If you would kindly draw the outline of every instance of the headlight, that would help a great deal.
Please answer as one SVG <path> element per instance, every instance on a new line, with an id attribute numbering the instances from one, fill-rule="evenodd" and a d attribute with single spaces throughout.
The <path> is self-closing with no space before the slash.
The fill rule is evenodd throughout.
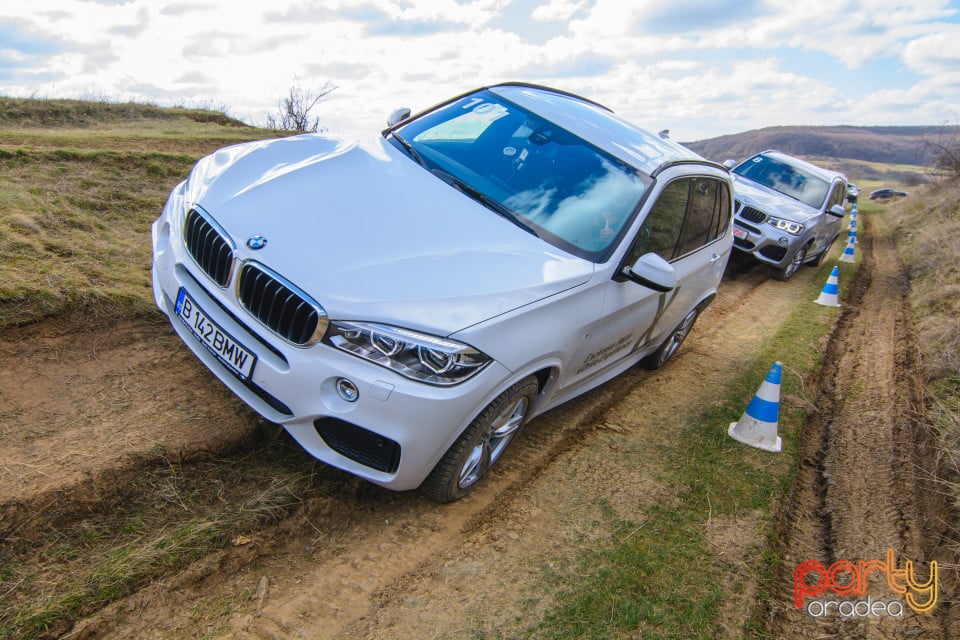
<path id="1" fill-rule="evenodd" d="M 491 361 L 488 356 L 463 343 L 414 331 L 380 324 L 357 322 L 330 322 L 325 341 L 332 346 L 387 368 L 411 379 L 435 385 L 453 385 L 472 377 Z"/>
<path id="2" fill-rule="evenodd" d="M 787 232 L 793 235 L 798 235 L 803 231 L 804 227 L 802 224 L 770 216 L 768 219 L 768 223 L 779 229 Z"/>

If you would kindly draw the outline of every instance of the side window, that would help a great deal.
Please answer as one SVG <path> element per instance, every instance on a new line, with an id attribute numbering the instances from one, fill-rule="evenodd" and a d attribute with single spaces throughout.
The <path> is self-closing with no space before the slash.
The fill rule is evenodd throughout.
<path id="1" fill-rule="evenodd" d="M 716 227 L 716 215 L 718 188 L 718 181 L 708 178 L 693 178 L 688 181 L 689 187 L 688 206 L 681 236 L 681 240 L 678 255 L 683 255 L 696 250 L 714 239 L 713 232 Z"/>
<path id="2" fill-rule="evenodd" d="M 835 185 L 830 201 L 827 208 L 829 209 L 838 204 L 843 205 L 846 195 L 846 189 L 845 184 L 838 182 Z"/>
<path id="3" fill-rule="evenodd" d="M 651 252 L 656 253 L 669 262 L 674 257 L 687 206 L 689 187 L 687 180 L 678 180 L 668 185 L 651 208 L 640 229 L 628 260 L 632 262 L 641 256 Z"/>
<path id="4" fill-rule="evenodd" d="M 729 189 L 723 181 L 707 177 L 681 178 L 667 185 L 645 219 L 639 231 L 633 248 L 628 257 L 630 263 L 648 252 L 654 252 L 668 261 L 696 250 L 722 236 L 728 228 L 731 214 Z"/>
<path id="5" fill-rule="evenodd" d="M 723 182 L 718 182 L 718 196 L 716 214 L 716 225 L 713 231 L 712 236 L 708 241 L 711 241 L 722 237 L 727 230 L 729 226 L 731 214 L 731 199 L 727 184 Z"/>

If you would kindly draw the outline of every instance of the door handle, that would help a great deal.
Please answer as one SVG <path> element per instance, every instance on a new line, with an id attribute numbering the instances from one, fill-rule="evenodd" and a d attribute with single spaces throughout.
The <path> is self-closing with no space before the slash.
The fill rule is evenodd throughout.
<path id="1" fill-rule="evenodd" d="M 722 257 L 718 254 L 713 254 L 710 260 L 709 261 L 710 264 L 714 264 Z"/>

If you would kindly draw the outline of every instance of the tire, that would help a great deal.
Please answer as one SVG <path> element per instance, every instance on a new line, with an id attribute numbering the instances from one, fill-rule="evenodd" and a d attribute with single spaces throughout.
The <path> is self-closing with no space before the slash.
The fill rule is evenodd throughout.
<path id="1" fill-rule="evenodd" d="M 493 400 L 471 423 L 444 455 L 420 487 L 421 492 L 436 502 L 445 503 L 456 501 L 470 493 L 500 458 L 522 425 L 526 422 L 539 390 L 539 385 L 535 377 L 529 376 L 516 383 Z"/>
<path id="2" fill-rule="evenodd" d="M 696 322 L 700 311 L 700 307 L 696 307 L 690 311 L 672 331 L 656 351 L 642 360 L 641 365 L 645 368 L 652 370 L 659 369 L 672 359 Z"/>
<path id="3" fill-rule="evenodd" d="M 788 281 L 799 269 L 805 260 L 808 247 L 805 246 L 798 250 L 791 262 L 781 269 L 777 269 L 773 270 L 773 276 L 776 280 L 783 281 Z"/>
<path id="4" fill-rule="evenodd" d="M 835 236 L 827 245 L 809 264 L 814 267 L 820 266 L 825 259 L 827 255 L 830 251 L 836 240 Z"/>

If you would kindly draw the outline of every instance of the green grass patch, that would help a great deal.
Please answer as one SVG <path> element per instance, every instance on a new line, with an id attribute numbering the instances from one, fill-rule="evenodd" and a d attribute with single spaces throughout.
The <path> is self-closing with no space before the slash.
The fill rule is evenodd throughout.
<path id="1" fill-rule="evenodd" d="M 612 509 L 605 510 L 607 539 L 578 558 L 575 574 L 556 594 L 557 606 L 525 633 L 524 638 L 610 638 L 633 637 L 668 639 L 715 638 L 731 634 L 723 626 L 722 607 L 726 597 L 745 588 L 742 578 L 732 578 L 729 564 L 716 559 L 706 535 L 706 523 L 727 519 L 758 528 L 760 544 L 751 548 L 751 580 L 760 586 L 759 601 L 768 599 L 781 562 L 776 551 L 775 520 L 778 509 L 795 476 L 798 435 L 807 418 L 807 407 L 812 405 L 810 382 L 820 370 L 824 345 L 841 311 L 813 303 L 835 263 L 828 261 L 821 266 L 812 285 L 801 294 L 812 302 L 798 304 L 775 336 L 761 347 L 750 373 L 731 379 L 724 395 L 689 423 L 682 433 L 659 446 L 664 465 L 661 477 L 676 497 L 667 503 L 658 501 L 645 508 L 637 520 L 618 519 Z M 784 440 L 784 454 L 775 455 L 747 447 L 728 438 L 726 426 L 739 419 L 775 360 L 783 363 L 779 431 Z M 841 300 L 847 295 L 859 264 L 859 255 L 855 264 L 840 263 Z M 749 632 L 750 628 L 733 632 L 734 637 Z M 795 401 L 783 403 L 783 397 L 794 397 Z M 545 581 L 556 585 L 556 575 Z"/>

